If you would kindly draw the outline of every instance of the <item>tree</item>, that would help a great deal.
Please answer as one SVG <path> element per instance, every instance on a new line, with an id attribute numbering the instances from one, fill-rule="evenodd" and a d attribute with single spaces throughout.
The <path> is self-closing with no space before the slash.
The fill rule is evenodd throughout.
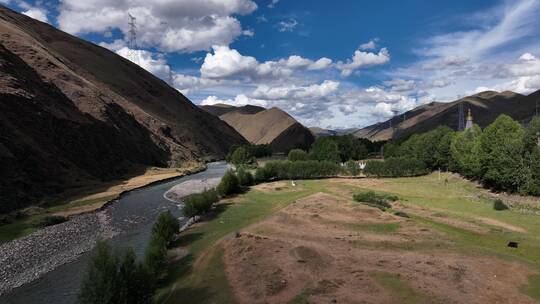
<path id="1" fill-rule="evenodd" d="M 487 184 L 499 190 L 509 191 L 513 192 L 520 188 L 524 183 L 526 179 L 526 173 L 524 170 L 524 160 L 522 156 L 522 140 L 524 131 L 520 124 L 507 115 L 500 115 L 493 123 L 486 127 L 480 138 L 479 159 L 480 157 L 482 179 Z"/>
<path id="2" fill-rule="evenodd" d="M 173 240 L 174 236 L 179 230 L 179 223 L 177 219 L 172 215 L 170 211 L 166 211 L 161 213 L 158 217 L 152 228 L 152 233 L 159 236 L 163 238 L 167 244 Z"/>
<path id="3" fill-rule="evenodd" d="M 240 166 L 237 170 L 237 174 L 236 174 L 238 179 L 239 185 L 244 187 L 253 185 L 254 181 L 254 178 L 250 171 L 247 170 L 244 166 Z"/>
<path id="4" fill-rule="evenodd" d="M 79 295 L 79 302 L 82 304 L 95 304 L 118 303 L 120 300 L 118 291 L 120 286 L 119 282 L 118 269 L 119 263 L 118 259 L 115 255 L 111 254 L 109 246 L 104 241 L 99 241 L 96 246 L 94 254 L 90 261 L 86 275 L 83 280 L 81 289 Z"/>
<path id="5" fill-rule="evenodd" d="M 309 159 L 309 156 L 304 150 L 300 149 L 292 149 L 288 154 L 288 160 L 291 161 L 304 161 Z"/>
<path id="6" fill-rule="evenodd" d="M 538 196 L 540 196 L 540 148 L 538 145 L 538 134 L 540 134 L 540 117 L 534 117 L 525 130 L 522 141 L 525 165 L 526 169 L 526 179 L 525 184 L 522 190 L 523 193 Z"/>
<path id="7" fill-rule="evenodd" d="M 316 160 L 321 161 L 325 160 L 334 162 L 338 162 L 342 159 L 340 159 L 339 149 L 337 143 L 330 137 L 321 137 L 316 140 L 311 147 L 310 154 L 310 158 Z"/>
<path id="8" fill-rule="evenodd" d="M 399 146 L 389 141 L 383 145 L 383 154 L 384 158 L 394 157 L 398 156 L 398 152 Z"/>
<path id="9" fill-rule="evenodd" d="M 535 150 L 538 149 L 538 134 L 540 134 L 540 117 L 536 116 L 530 122 L 527 127 L 524 131 L 523 138 L 523 148 L 525 152 L 531 153 Z"/>
<path id="10" fill-rule="evenodd" d="M 481 128 L 476 124 L 472 127 L 462 132 L 458 132 L 452 140 L 450 147 L 451 160 L 450 169 L 459 173 L 467 177 L 480 178 L 481 172 L 481 166 L 479 156 L 480 140 L 480 136 L 482 132 Z"/>
<path id="11" fill-rule="evenodd" d="M 221 180 L 220 183 L 217 188 L 219 194 L 223 196 L 226 196 L 240 192 L 240 187 L 238 178 L 232 170 L 228 170 L 224 175 Z"/>
<path id="12" fill-rule="evenodd" d="M 235 165 L 239 165 L 253 163 L 253 157 L 248 151 L 245 147 L 238 147 L 232 154 L 230 158 L 230 162 Z"/>
<path id="13" fill-rule="evenodd" d="M 135 254 L 131 248 L 126 251 L 119 266 L 119 286 L 118 290 L 120 303 L 125 304 L 137 303 L 144 304 L 151 303 L 154 290 L 154 281 L 148 270 L 142 265 L 136 262 Z"/>
<path id="14" fill-rule="evenodd" d="M 159 280 L 162 276 L 166 267 L 167 261 L 166 257 L 167 253 L 167 244 L 165 240 L 161 236 L 157 235 L 152 235 L 151 240 L 146 250 L 144 263 L 146 268 L 155 280 Z"/>

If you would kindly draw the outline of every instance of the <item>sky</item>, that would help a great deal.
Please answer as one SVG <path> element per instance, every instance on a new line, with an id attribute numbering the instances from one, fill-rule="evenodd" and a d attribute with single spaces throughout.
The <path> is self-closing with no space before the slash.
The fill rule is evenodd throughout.
<path id="1" fill-rule="evenodd" d="M 447 102 L 486 90 L 511 91 L 527 94 L 540 89 L 540 0 L 380 0 L 376 1 L 358 0 L 325 1 L 321 0 L 71 0 L 44 1 L 37 0 L 0 0 L 6 6 L 72 34 L 100 45 L 129 59 L 169 83 L 197 104 L 224 103 L 234 105 L 252 104 L 283 109 L 305 125 L 336 129 L 367 126 L 431 101 Z M 130 43 L 129 14 L 135 18 L 136 43 Z"/>

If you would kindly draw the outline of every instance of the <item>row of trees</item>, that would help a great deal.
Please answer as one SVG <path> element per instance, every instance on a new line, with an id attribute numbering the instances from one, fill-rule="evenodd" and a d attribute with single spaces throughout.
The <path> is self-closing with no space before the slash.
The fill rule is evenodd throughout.
<path id="1" fill-rule="evenodd" d="M 255 180 L 258 182 L 264 182 L 272 180 L 291 179 L 302 179 L 317 178 L 335 176 L 340 173 L 342 169 L 341 166 L 334 162 L 326 161 L 307 160 L 305 161 L 270 161 L 266 163 L 264 167 L 257 168 L 255 172 Z"/>
<path id="2" fill-rule="evenodd" d="M 510 117 L 506 115 L 501 115 L 491 124 L 483 130 L 476 125 L 462 132 L 455 132 L 447 127 L 441 127 L 426 133 L 414 135 L 400 144 L 388 143 L 384 146 L 384 153 L 385 157 L 397 156 L 416 159 L 421 161 L 430 169 L 439 169 L 457 172 L 467 177 L 481 181 L 487 186 L 499 190 L 534 195 L 540 195 L 540 148 L 537 143 L 540 132 L 540 117 L 535 117 L 525 129 Z"/>
<path id="3" fill-rule="evenodd" d="M 424 162 L 415 158 L 403 157 L 393 157 L 385 159 L 384 161 L 371 160 L 366 162 L 366 165 L 363 171 L 364 174 L 369 177 L 406 177 L 423 175 L 429 172 Z"/>
<path id="4" fill-rule="evenodd" d="M 351 135 L 346 135 L 342 136 L 319 137 L 312 145 L 309 152 L 309 158 L 313 160 L 339 162 L 345 162 L 349 160 L 358 160 L 366 158 L 368 155 L 368 150 L 363 142 Z"/>
<path id="5" fill-rule="evenodd" d="M 305 161 L 309 160 L 339 162 L 346 162 L 350 160 L 358 160 L 366 158 L 368 155 L 368 150 L 365 144 L 360 140 L 355 138 L 351 135 L 347 135 L 343 136 L 334 136 L 318 138 L 312 145 L 309 151 L 309 153 L 300 149 L 294 149 L 288 152 L 288 161 Z"/>
<path id="6" fill-rule="evenodd" d="M 152 229 L 151 239 L 146 251 L 143 263 L 138 261 L 132 248 L 122 251 L 113 251 L 105 241 L 98 242 L 94 254 L 89 263 L 87 273 L 83 280 L 79 296 L 79 302 L 83 304 L 108 303 L 143 304 L 152 303 L 152 299 L 158 284 L 165 273 L 167 261 L 167 248 L 174 238 L 179 229 L 179 223 L 169 211 L 160 214 Z"/>

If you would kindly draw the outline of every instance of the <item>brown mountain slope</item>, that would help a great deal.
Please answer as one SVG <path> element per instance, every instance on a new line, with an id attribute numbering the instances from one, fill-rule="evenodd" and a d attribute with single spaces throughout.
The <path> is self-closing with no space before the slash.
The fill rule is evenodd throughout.
<path id="1" fill-rule="evenodd" d="M 242 110 L 238 111 L 231 111 L 219 117 L 233 127 L 249 141 L 255 144 L 270 144 L 275 152 L 284 152 L 294 148 L 300 147 L 307 148 L 314 141 L 314 137 L 312 133 L 288 114 L 280 109 L 276 107 L 251 114 L 242 113 Z"/>
<path id="2" fill-rule="evenodd" d="M 255 114 L 262 111 L 267 110 L 264 108 L 259 106 L 249 105 L 238 107 L 233 106 L 225 104 L 217 104 L 213 105 L 203 105 L 199 107 L 215 116 L 220 116 L 233 111 L 238 113 L 247 114 Z"/>
<path id="3" fill-rule="evenodd" d="M 399 138 L 408 136 L 412 134 L 426 132 L 435 128 L 440 125 L 446 125 L 454 129 L 458 128 L 458 110 L 459 104 L 463 104 L 465 115 L 469 108 L 472 113 L 474 123 L 478 124 L 483 128 L 492 122 L 501 114 L 506 114 L 521 122 L 530 120 L 535 112 L 535 101 L 540 98 L 540 90 L 528 96 L 506 91 L 500 93 L 492 91 L 486 91 L 448 103 L 433 102 L 416 108 L 403 114 L 398 115 L 389 120 L 363 128 L 353 134 L 360 138 L 367 138 L 371 140 L 387 140 L 393 138 Z"/>
<path id="4" fill-rule="evenodd" d="M 98 181 L 116 177 L 130 171 L 136 164 L 165 166 L 210 155 L 223 156 L 231 144 L 240 144 L 246 142 L 235 130 L 220 120 L 195 106 L 176 90 L 143 69 L 108 50 L 62 32 L 50 26 L 0 6 L 0 168 L 0 213 L 36 203 L 40 200 L 87 181 Z"/>

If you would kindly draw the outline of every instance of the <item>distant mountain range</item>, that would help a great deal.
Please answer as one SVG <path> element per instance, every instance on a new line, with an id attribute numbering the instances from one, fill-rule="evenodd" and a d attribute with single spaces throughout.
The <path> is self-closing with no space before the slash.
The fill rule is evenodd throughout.
<path id="1" fill-rule="evenodd" d="M 400 138 L 408 136 L 412 134 L 426 132 L 435 128 L 440 125 L 445 125 L 457 131 L 459 121 L 458 117 L 459 109 L 459 105 L 462 104 L 465 116 L 470 108 L 473 118 L 473 122 L 483 127 L 491 123 L 501 114 L 505 114 L 522 123 L 528 122 L 535 115 L 536 107 L 536 101 L 540 102 L 540 91 L 537 91 L 527 96 L 508 91 L 502 92 L 486 91 L 448 103 L 434 102 L 420 106 L 414 109 L 393 117 L 386 121 L 371 125 L 354 132 L 355 137 L 366 138 L 372 140 L 386 140 L 394 138 Z"/>
<path id="2" fill-rule="evenodd" d="M 334 130 L 330 129 L 326 129 L 318 127 L 309 127 L 310 131 L 317 137 L 334 136 L 342 135 L 351 134 L 357 131 L 358 130 L 357 128 L 337 129 Z"/>
<path id="3" fill-rule="evenodd" d="M 208 105 L 201 106 L 204 110 L 217 116 L 234 128 L 247 140 L 254 144 L 270 144 L 273 150 L 277 152 L 285 152 L 296 147 L 308 148 L 315 139 L 311 131 L 298 122 L 290 115 L 278 108 L 273 108 L 267 109 L 260 107 L 248 105 L 240 107 L 236 107 L 220 104 Z"/>
<path id="4" fill-rule="evenodd" d="M 52 197 L 67 189 L 89 182 L 94 183 L 132 173 L 135 167 L 146 166 L 171 166 L 205 157 L 223 157 L 231 145 L 246 143 L 243 137 L 229 125 L 195 106 L 182 94 L 137 65 L 106 49 L 63 32 L 49 25 L 0 6 L 0 194 L 0 213 L 37 203 L 44 197 Z"/>

